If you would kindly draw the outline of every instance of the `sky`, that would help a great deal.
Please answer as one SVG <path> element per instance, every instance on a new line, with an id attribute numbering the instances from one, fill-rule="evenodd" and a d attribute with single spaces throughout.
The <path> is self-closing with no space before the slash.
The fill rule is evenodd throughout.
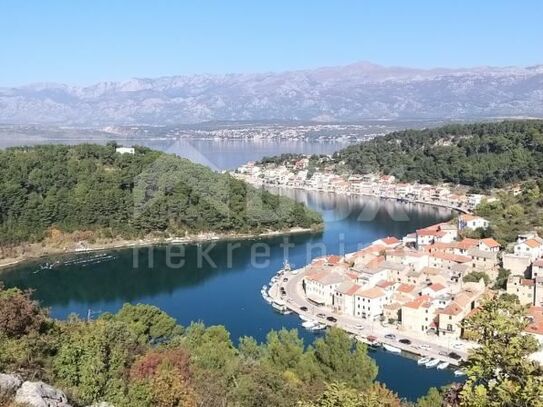
<path id="1" fill-rule="evenodd" d="M 262 72 L 312 68 L 370 61 L 377 64 L 415 67 L 446 67 L 532 65 L 543 63 L 543 0 L 372 0 L 273 0 L 265 1 L 147 0 L 0 0 L 0 86 L 15 86 L 38 82 L 58 82 L 76 85 L 84 85 L 107 80 L 126 80 L 130 78 L 205 73 Z"/>

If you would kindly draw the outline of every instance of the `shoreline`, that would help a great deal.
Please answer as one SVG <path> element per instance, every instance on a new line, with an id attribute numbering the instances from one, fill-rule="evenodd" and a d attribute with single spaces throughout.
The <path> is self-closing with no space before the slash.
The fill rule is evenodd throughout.
<path id="1" fill-rule="evenodd" d="M 329 190 L 313 189 L 304 187 L 279 184 L 281 185 L 253 182 L 250 179 L 240 178 L 244 181 L 255 187 L 286 189 L 293 190 L 298 190 L 308 192 L 328 193 L 340 196 L 353 197 L 368 197 L 383 200 L 389 200 L 401 203 L 417 204 L 448 209 L 463 214 L 471 214 L 471 212 L 467 209 L 456 206 L 443 202 L 418 200 L 397 196 L 381 195 L 357 192 L 339 192 L 335 190 Z"/>
<path id="2" fill-rule="evenodd" d="M 19 266 L 25 263 L 49 257 L 100 252 L 123 249 L 153 246 L 174 245 L 186 245 L 202 243 L 223 242 L 235 240 L 246 240 L 272 238 L 273 237 L 317 233 L 323 230 L 324 224 L 318 227 L 306 228 L 296 227 L 285 230 L 269 231 L 258 233 L 242 233 L 238 234 L 224 233 L 220 234 L 216 233 L 210 233 L 198 235 L 192 235 L 184 237 L 152 238 L 133 240 L 119 240 L 109 243 L 99 243 L 87 246 L 83 249 L 75 247 L 67 249 L 55 249 L 50 247 L 45 249 L 51 251 L 33 255 L 7 258 L 0 260 L 0 273 L 8 268 Z M 32 243 L 32 245 L 41 245 L 41 243 Z"/>
<path id="3" fill-rule="evenodd" d="M 285 282 L 279 277 L 276 282 L 271 283 L 267 293 L 272 300 L 282 304 L 295 315 L 305 317 L 330 327 L 338 327 L 349 334 L 354 335 L 356 340 L 364 343 L 369 347 L 376 346 L 381 348 L 383 344 L 401 349 L 401 353 L 397 353 L 397 356 L 413 355 L 412 359 L 417 360 L 421 357 L 428 357 L 449 363 L 449 371 L 457 370 L 467 358 L 467 350 L 451 349 L 447 346 L 447 342 L 443 342 L 434 338 L 421 336 L 409 331 L 396 330 L 391 327 L 378 326 L 374 323 L 338 314 L 326 307 L 318 307 L 300 295 L 303 289 L 301 281 L 304 275 L 306 266 L 298 269 L 289 271 L 280 270 L 275 276 L 287 277 L 289 281 Z M 404 344 L 398 341 L 385 338 L 386 333 L 391 333 L 411 340 L 410 344 Z M 315 314 L 322 313 L 328 316 L 334 316 L 338 321 L 332 322 Z M 461 359 L 454 359 L 449 356 L 450 351 L 460 355 Z M 286 289 L 286 295 L 281 295 L 281 288 Z M 457 340 L 469 346 L 469 342 L 464 340 Z M 302 310 L 301 306 L 305 306 L 308 310 Z M 375 340 L 369 340 L 372 335 Z M 442 353 L 446 348 L 447 354 Z M 429 345 L 430 349 L 423 346 Z"/>

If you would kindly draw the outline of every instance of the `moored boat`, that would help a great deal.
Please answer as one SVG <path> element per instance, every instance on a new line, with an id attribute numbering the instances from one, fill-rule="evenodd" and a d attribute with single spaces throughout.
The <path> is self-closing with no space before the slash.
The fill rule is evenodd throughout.
<path id="1" fill-rule="evenodd" d="M 424 365 L 428 368 L 432 368 L 437 366 L 440 362 L 440 360 L 438 359 L 432 359 Z"/>
<path id="2" fill-rule="evenodd" d="M 437 364 L 437 369 L 442 370 L 446 369 L 449 365 L 449 362 L 443 362 L 438 365 Z"/>
<path id="3" fill-rule="evenodd" d="M 457 377 L 465 376 L 466 374 L 462 369 L 458 369 L 454 371 L 454 375 Z"/>
<path id="4" fill-rule="evenodd" d="M 422 358 L 417 360 L 417 364 L 420 365 L 424 365 L 432 360 L 431 359 L 430 357 L 424 357 Z"/>
<path id="5" fill-rule="evenodd" d="M 382 344 L 383 348 L 388 351 L 394 353 L 401 353 L 401 349 L 387 344 Z"/>
<path id="6" fill-rule="evenodd" d="M 290 314 L 291 312 L 286 306 L 283 301 L 277 300 L 276 300 L 272 302 L 272 307 L 277 311 L 283 314 Z"/>
<path id="7" fill-rule="evenodd" d="M 312 328 L 316 325 L 319 324 L 315 321 L 307 320 L 301 324 L 303 328 L 310 330 Z"/>

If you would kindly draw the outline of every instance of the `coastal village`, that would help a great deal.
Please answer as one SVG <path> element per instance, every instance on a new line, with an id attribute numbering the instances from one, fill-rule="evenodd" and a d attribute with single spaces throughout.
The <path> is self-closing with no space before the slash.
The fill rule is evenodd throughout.
<path id="1" fill-rule="evenodd" d="M 394 177 L 371 174 L 344 177 L 329 171 L 322 172 L 316 171 L 308 178 L 308 158 L 302 158 L 292 165 L 248 163 L 237 170 L 234 175 L 254 185 L 263 186 L 276 186 L 351 195 L 368 196 L 448 207 L 460 213 L 451 221 L 428 226 L 401 237 L 384 237 L 355 252 L 342 256 L 332 255 L 315 259 L 296 273 L 296 287 L 283 288 L 281 297 L 287 308 L 295 307 L 296 301 L 289 297 L 288 292 L 300 294 L 299 300 L 323 313 L 342 317 L 360 321 L 362 326 L 376 323 L 393 330 L 396 334 L 422 338 L 429 343 L 457 343 L 456 350 L 466 349 L 470 332 L 464 332 L 462 321 L 477 311 L 478 307 L 485 298 L 506 293 L 517 297 L 521 304 L 525 305 L 530 323 L 525 330 L 543 343 L 543 239 L 534 232 L 522 233 L 512 247 L 506 249 L 491 237 L 479 239 L 467 237 L 490 226 L 489 220 L 470 214 L 486 196 L 461 193 L 446 185 L 409 184 L 397 182 Z M 493 287 L 501 268 L 509 271 L 505 290 Z M 536 360 L 543 361 L 543 353 L 533 354 Z M 368 340 L 377 339 L 364 335 L 363 339 Z"/>

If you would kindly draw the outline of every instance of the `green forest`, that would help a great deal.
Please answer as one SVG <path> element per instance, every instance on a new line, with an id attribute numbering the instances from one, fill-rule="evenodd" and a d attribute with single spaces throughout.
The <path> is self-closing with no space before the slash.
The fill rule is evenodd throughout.
<path id="1" fill-rule="evenodd" d="M 252 187 L 226 174 L 219 174 L 206 167 L 175 156 L 137 146 L 134 154 L 118 154 L 115 142 L 104 146 L 91 144 L 73 145 L 45 145 L 30 147 L 16 147 L 0 151 L 0 245 L 42 241 L 53 227 L 63 232 L 92 231 L 99 237 L 120 237 L 127 238 L 142 237 L 151 233 L 180 236 L 195 232 L 253 232 L 284 229 L 297 226 L 309 227 L 322 223 L 320 215 L 293 201 Z"/>
<path id="2" fill-rule="evenodd" d="M 510 121 L 468 124 L 454 124 L 432 129 L 398 131 L 372 140 L 345 148 L 334 155 L 335 161 L 344 165 L 345 169 L 357 173 L 366 173 L 379 172 L 393 175 L 404 181 L 417 181 L 431 184 L 446 182 L 466 185 L 478 189 L 500 188 L 509 184 L 541 177 L 543 173 L 543 120 L 517 120 Z"/>
<path id="3" fill-rule="evenodd" d="M 18 372 L 25 380 L 42 380 L 64 391 L 74 406 L 84 406 L 100 402 L 108 402 L 118 407 L 219 407 L 228 406 L 251 407 L 440 407 L 542 406 L 543 378 L 540 367 L 527 357 L 539 347 L 532 335 L 522 334 L 528 322 L 524 317 L 525 308 L 513 300 L 495 297 L 482 305 L 479 312 L 465 322 L 465 328 L 480 345 L 471 352 L 466 365 L 467 381 L 441 389 L 433 388 L 415 403 L 402 400 L 383 385 L 375 381 L 379 369 L 365 345 L 353 339 L 340 329 L 331 328 L 312 344 L 304 344 L 295 330 L 271 331 L 262 344 L 250 337 L 241 337 L 236 345 L 225 328 L 194 323 L 186 327 L 179 326 L 175 320 L 154 306 L 125 304 L 115 315 L 107 313 L 94 320 L 83 320 L 73 315 L 65 321 L 54 320 L 32 298 L 30 292 L 0 288 L 0 373 Z M 12 393 L 0 394 L 0 405 L 11 406 Z"/>

